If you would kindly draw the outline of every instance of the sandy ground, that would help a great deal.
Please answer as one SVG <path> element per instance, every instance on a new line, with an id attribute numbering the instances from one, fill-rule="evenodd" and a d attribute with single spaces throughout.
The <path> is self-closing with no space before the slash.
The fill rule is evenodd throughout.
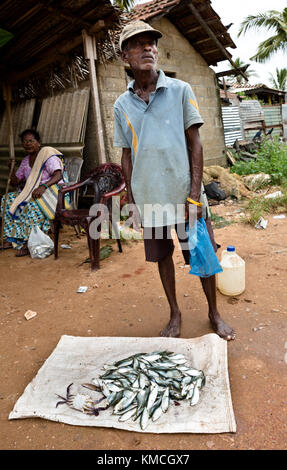
<path id="1" fill-rule="evenodd" d="M 72 250 L 60 249 L 60 257 L 56 262 L 52 256 L 43 260 L 15 257 L 12 249 L 0 253 L 0 316 L 1 320 L 0 341 L 1 352 L 0 427 L 0 449 L 59 449 L 73 450 L 111 449 L 140 450 L 207 449 L 286 449 L 287 425 L 286 421 L 287 401 L 287 330 L 286 326 L 287 306 L 286 276 L 287 272 L 287 218 L 276 220 L 270 214 L 267 230 L 259 230 L 238 222 L 238 206 L 215 206 L 212 211 L 234 221 L 231 225 L 215 230 L 216 241 L 222 245 L 218 255 L 229 244 L 234 244 L 239 254 L 246 262 L 246 291 L 235 299 L 218 294 L 218 305 L 223 318 L 236 329 L 237 338 L 228 344 L 229 375 L 237 432 L 220 434 L 178 434 L 164 435 L 144 434 L 105 428 L 89 428 L 67 425 L 40 419 L 8 420 L 8 416 L 16 401 L 54 349 L 62 335 L 87 336 L 157 336 L 169 317 L 168 307 L 155 265 L 145 262 L 142 242 L 123 244 L 123 255 L 118 252 L 115 243 L 110 257 L 102 261 L 100 271 L 91 274 L 89 263 L 83 263 L 88 255 L 85 237 L 77 240 L 72 229 L 68 228 L 61 232 L 60 242 L 72 245 Z M 174 255 L 178 301 L 183 315 L 182 338 L 193 338 L 212 332 L 207 316 L 207 304 L 201 289 L 199 279 L 189 274 L 184 265 L 180 251 L 176 249 Z M 28 309 L 38 312 L 37 316 L 28 321 L 23 316 Z M 77 293 L 77 288 L 82 285 L 88 286 L 88 292 L 81 294 Z"/>

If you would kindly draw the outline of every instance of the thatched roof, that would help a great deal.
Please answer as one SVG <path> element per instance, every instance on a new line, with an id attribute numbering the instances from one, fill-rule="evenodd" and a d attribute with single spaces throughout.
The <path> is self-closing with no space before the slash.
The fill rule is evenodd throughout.
<path id="1" fill-rule="evenodd" d="M 17 83 L 55 62 L 61 63 L 65 62 L 69 52 L 82 44 L 82 30 L 85 29 L 89 33 L 96 34 L 99 42 L 104 40 L 106 49 L 113 49 L 113 45 L 108 32 L 114 28 L 119 22 L 119 11 L 113 7 L 109 0 L 26 0 L 20 2 L 16 0 L 2 0 L 1 5 L 1 27 L 14 35 L 12 39 L 0 48 L 0 79 L 12 83 Z"/>

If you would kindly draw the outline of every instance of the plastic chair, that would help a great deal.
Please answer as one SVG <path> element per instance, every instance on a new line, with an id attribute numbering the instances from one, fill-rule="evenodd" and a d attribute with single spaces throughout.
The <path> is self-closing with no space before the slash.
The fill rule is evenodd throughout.
<path id="1" fill-rule="evenodd" d="M 68 177 L 69 184 L 68 182 L 69 186 L 79 182 L 81 170 L 83 163 L 83 159 L 80 157 L 67 157 L 65 160 L 65 165 Z M 71 204 L 73 209 L 77 209 L 78 205 L 78 196 L 79 192 L 77 191 L 73 191 L 71 199 Z"/>
<path id="2" fill-rule="evenodd" d="M 54 258 L 58 259 L 58 248 L 59 232 L 62 224 L 73 226 L 79 225 L 84 229 L 87 237 L 91 267 L 92 272 L 100 268 L 100 243 L 101 219 L 99 214 L 93 215 L 89 214 L 91 208 L 66 210 L 64 204 L 64 197 L 66 193 L 76 191 L 85 186 L 92 185 L 94 192 L 93 204 L 98 203 L 106 205 L 109 213 L 109 223 L 115 231 L 119 252 L 122 252 L 121 243 L 117 226 L 112 220 L 111 205 L 112 197 L 121 193 L 125 188 L 125 183 L 121 168 L 120 166 L 114 163 L 107 163 L 97 167 L 84 177 L 82 181 L 71 186 L 64 186 L 59 190 L 58 203 L 55 215 L 54 224 Z M 96 238 L 91 237 L 90 232 L 90 226 L 97 218 L 99 223 L 97 229 L 99 233 Z"/>
<path id="3" fill-rule="evenodd" d="M 68 177 L 68 181 L 67 185 L 71 186 L 79 182 L 82 167 L 83 163 L 83 158 L 74 156 L 65 158 L 65 166 Z M 78 207 L 79 190 L 74 190 L 70 195 L 71 209 L 77 209 Z M 80 226 L 76 225 L 75 224 L 74 229 L 77 237 L 80 238 Z"/>

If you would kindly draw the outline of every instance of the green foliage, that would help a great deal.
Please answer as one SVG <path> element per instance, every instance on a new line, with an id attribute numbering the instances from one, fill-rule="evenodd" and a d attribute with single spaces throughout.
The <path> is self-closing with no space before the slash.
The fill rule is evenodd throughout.
<path id="1" fill-rule="evenodd" d="M 1 28 L 0 29 L 0 47 L 1 47 L 5 44 L 11 39 L 13 38 L 13 34 Z"/>
<path id="2" fill-rule="evenodd" d="M 270 81 L 270 82 L 275 89 L 279 90 L 283 90 L 283 91 L 287 90 L 287 68 L 284 68 L 280 69 L 276 68 L 276 75 L 274 78 L 273 74 L 269 73 Z"/>
<path id="3" fill-rule="evenodd" d="M 133 0 L 113 0 L 112 3 L 116 6 L 117 6 L 123 10 L 125 10 L 129 11 L 134 5 L 135 1 Z"/>
<path id="4" fill-rule="evenodd" d="M 241 75 L 236 75 L 236 73 L 235 72 L 234 82 L 239 84 L 243 84 L 248 82 L 242 77 L 244 76 Z M 244 72 L 247 78 L 248 79 L 253 76 L 258 76 L 254 69 L 248 69 Z M 241 68 L 247 65 L 239 58 L 235 58 L 234 61 L 235 65 L 239 68 Z M 231 65 L 230 64 L 229 69 L 234 69 L 233 65 Z"/>
<path id="5" fill-rule="evenodd" d="M 240 161 L 231 167 L 230 172 L 241 175 L 256 174 L 261 172 L 271 175 L 271 184 L 282 184 L 287 181 L 287 148 L 286 144 L 280 142 L 278 137 L 276 135 L 272 140 L 266 139 L 263 140 L 259 150 L 257 159 L 247 162 Z"/>
<path id="6" fill-rule="evenodd" d="M 231 224 L 231 222 L 220 216 L 212 213 L 211 208 L 210 210 L 210 218 L 213 228 L 217 229 L 222 228 Z"/>
<path id="7" fill-rule="evenodd" d="M 250 14 L 241 24 L 241 27 L 238 36 L 251 29 L 259 30 L 266 29 L 275 33 L 259 44 L 257 52 L 250 60 L 254 60 L 261 63 L 265 62 L 278 51 L 287 52 L 287 8 L 284 8 L 282 12 L 273 10 L 262 13 L 255 16 Z"/>
<path id="8" fill-rule="evenodd" d="M 246 223 L 247 222 L 253 225 L 257 223 L 260 218 L 265 216 L 269 213 L 279 213 L 286 212 L 287 208 L 287 193 L 286 188 L 283 192 L 283 196 L 272 198 L 265 199 L 264 197 L 260 196 L 250 200 L 247 209 L 249 215 L 246 219 Z"/>

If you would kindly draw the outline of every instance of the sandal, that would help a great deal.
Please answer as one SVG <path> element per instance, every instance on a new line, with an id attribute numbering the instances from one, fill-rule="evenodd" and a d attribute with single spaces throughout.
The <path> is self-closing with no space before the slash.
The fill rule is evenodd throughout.
<path id="1" fill-rule="evenodd" d="M 21 257 L 29 255 L 29 252 L 28 247 L 24 247 L 20 249 L 19 249 L 15 255 L 17 257 Z"/>

